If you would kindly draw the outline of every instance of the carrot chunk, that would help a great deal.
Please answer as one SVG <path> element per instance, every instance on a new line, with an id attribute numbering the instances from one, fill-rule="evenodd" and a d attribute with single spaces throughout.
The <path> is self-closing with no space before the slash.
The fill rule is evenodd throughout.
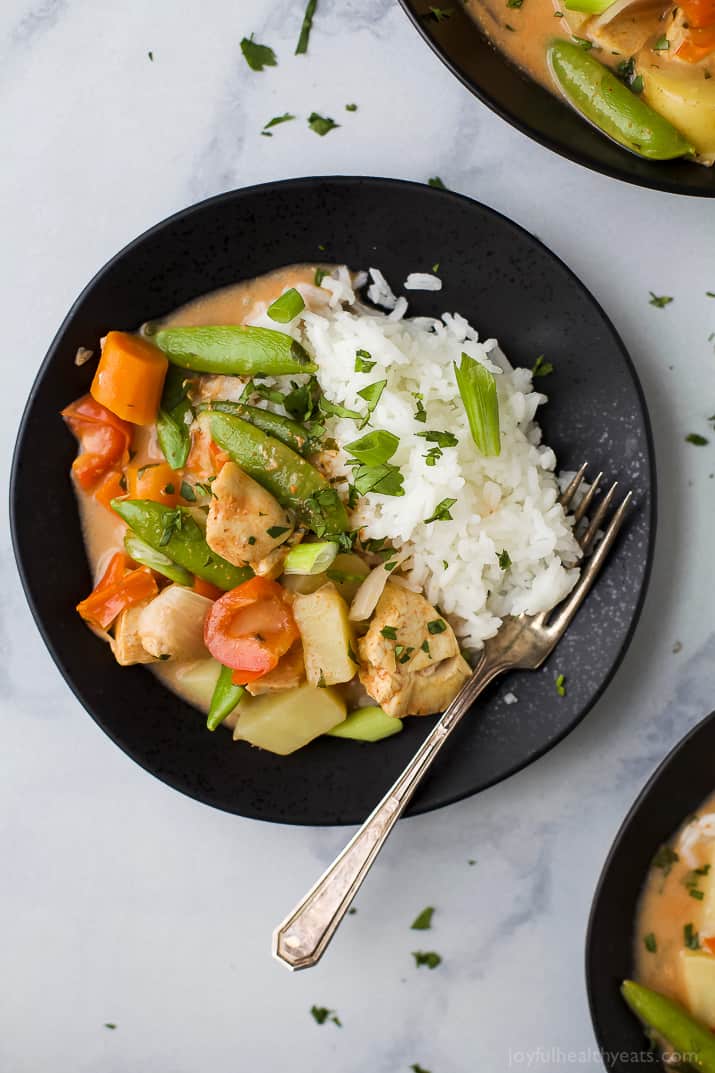
<path id="1" fill-rule="evenodd" d="M 180 499 L 181 478 L 166 462 L 140 465 L 132 464 L 126 468 L 125 473 L 128 497 L 132 499 L 148 499 L 170 507 L 176 506 Z"/>
<path id="2" fill-rule="evenodd" d="M 93 398 L 122 419 L 141 426 L 150 425 L 156 420 L 169 361 L 160 350 L 141 337 L 113 330 L 106 336 L 98 366 L 90 390 Z"/>

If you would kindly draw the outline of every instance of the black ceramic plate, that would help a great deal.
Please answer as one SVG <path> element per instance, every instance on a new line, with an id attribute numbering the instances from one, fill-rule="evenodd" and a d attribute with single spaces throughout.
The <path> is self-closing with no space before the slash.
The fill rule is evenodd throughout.
<path id="1" fill-rule="evenodd" d="M 682 740 L 663 762 L 633 805 L 616 838 L 601 875 L 593 903 L 586 945 L 586 972 L 591 1013 L 598 1043 L 603 1052 L 626 1054 L 629 1060 L 607 1066 L 611 1073 L 631 1073 L 635 1069 L 654 1069 L 653 1056 L 644 1056 L 640 1062 L 633 1055 L 648 1050 L 648 1042 L 640 1024 L 627 1008 L 619 993 L 620 982 L 631 975 L 633 967 L 633 932 L 639 896 L 654 853 L 702 803 L 715 789 L 715 713 L 712 713 Z"/>
<path id="2" fill-rule="evenodd" d="M 14 547 L 30 605 L 54 659 L 81 702 L 110 736 L 135 760 L 171 785 L 203 801 L 240 814 L 274 821 L 319 824 L 361 822 L 415 750 L 434 720 L 410 719 L 404 732 L 374 747 L 323 738 L 286 759 L 231 743 L 224 731 L 208 734 L 198 713 L 169 693 L 143 668 L 120 669 L 72 609 L 91 586 L 68 472 L 76 448 L 57 412 L 89 387 L 93 366 L 76 367 L 72 360 L 79 345 L 94 347 L 107 328 L 131 329 L 204 292 L 290 263 L 314 260 L 380 267 L 397 287 L 409 272 L 442 263 L 443 293 L 414 293 L 412 312 L 435 315 L 446 309 L 462 311 L 486 336 L 497 335 L 514 362 L 529 365 L 543 352 L 555 366 L 541 423 L 564 468 L 574 468 L 585 458 L 635 490 L 636 505 L 618 550 L 554 657 L 540 673 L 511 675 L 488 693 L 445 751 L 412 804 L 413 813 L 435 808 L 480 790 L 535 759 L 571 729 L 597 699 L 622 657 L 638 616 L 649 571 L 654 527 L 654 487 L 651 437 L 642 394 L 631 362 L 607 317 L 571 272 L 534 238 L 492 210 L 458 195 L 404 182 L 363 178 L 320 178 L 276 183 L 224 195 L 179 213 L 130 244 L 99 273 L 76 302 L 53 343 L 37 379 L 21 427 L 14 463 L 12 493 Z M 553 684 L 556 672 L 568 676 L 568 693 L 560 699 Z M 52 490 L 46 498 L 22 494 L 28 484 Z M 508 707 L 501 698 L 512 689 L 520 702 Z"/>
<path id="3" fill-rule="evenodd" d="M 569 106 L 523 73 L 490 44 L 461 4 L 451 4 L 451 17 L 438 22 L 430 14 L 433 0 L 399 0 L 410 18 L 431 47 L 463 84 L 495 112 L 525 134 L 570 160 L 605 174 L 637 185 L 675 193 L 715 197 L 715 169 L 684 161 L 650 162 L 623 149 L 592 127 Z"/>

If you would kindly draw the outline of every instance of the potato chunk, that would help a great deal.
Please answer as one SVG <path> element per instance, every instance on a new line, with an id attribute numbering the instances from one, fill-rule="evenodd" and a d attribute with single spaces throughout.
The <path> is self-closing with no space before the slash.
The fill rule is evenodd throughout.
<path id="1" fill-rule="evenodd" d="M 206 526 L 206 539 L 211 549 L 234 565 L 257 564 L 266 559 L 290 537 L 294 529 L 294 521 L 271 494 L 231 461 L 224 463 L 218 476 L 211 486 L 212 498 Z M 279 574 L 282 560 L 276 559 Z M 270 574 L 268 569 L 256 572 Z"/>
<path id="2" fill-rule="evenodd" d="M 348 617 L 348 606 L 331 581 L 312 594 L 296 595 L 293 606 L 293 614 L 301 635 L 307 680 L 313 685 L 332 685 L 349 681 L 355 676 L 359 667 L 351 655 L 354 649 L 354 641 Z"/>
<path id="3" fill-rule="evenodd" d="M 297 688 L 276 694 L 266 694 L 257 698 L 244 697 L 238 709 L 238 717 L 234 731 L 234 740 L 243 740 L 279 755 L 287 755 L 301 748 L 315 738 L 325 733 L 344 720 L 346 715 L 346 703 L 337 692 L 328 688 L 318 688 L 305 683 Z"/>

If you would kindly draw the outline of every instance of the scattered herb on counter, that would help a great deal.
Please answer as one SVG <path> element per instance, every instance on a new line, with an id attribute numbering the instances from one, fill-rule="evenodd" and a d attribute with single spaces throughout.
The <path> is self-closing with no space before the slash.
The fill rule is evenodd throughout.
<path id="1" fill-rule="evenodd" d="M 104 1027 L 107 1029 L 112 1030 L 116 1030 L 118 1024 L 114 1023 L 104 1023 Z"/>
<path id="2" fill-rule="evenodd" d="M 499 566 L 504 572 L 511 567 L 512 563 L 510 556 L 507 550 L 503 549 L 499 554 L 498 559 Z"/>
<path id="3" fill-rule="evenodd" d="M 685 437 L 685 441 L 693 445 L 700 446 L 708 445 L 710 441 L 705 437 L 698 433 L 690 433 Z"/>
<path id="4" fill-rule="evenodd" d="M 439 175 L 428 179 L 428 186 L 439 189 L 446 189 L 446 187 Z"/>
<path id="5" fill-rule="evenodd" d="M 397 632 L 396 627 L 387 625 L 382 628 L 380 632 L 383 637 L 389 640 L 397 640 Z"/>
<path id="6" fill-rule="evenodd" d="M 287 112 L 279 116 L 275 116 L 266 123 L 262 129 L 261 133 L 267 136 L 273 137 L 270 132 L 271 128 L 296 119 L 296 115 Z"/>
<path id="7" fill-rule="evenodd" d="M 648 303 L 657 308 L 664 308 L 674 300 L 672 296 L 662 295 L 658 296 L 653 292 L 649 290 L 650 298 Z"/>
<path id="8" fill-rule="evenodd" d="M 473 866 L 477 863 L 476 859 L 469 859 L 467 863 L 468 863 L 469 866 Z"/>
<path id="9" fill-rule="evenodd" d="M 345 110 L 349 112 L 356 112 L 358 109 L 358 105 L 355 103 L 350 103 L 345 105 Z"/>
<path id="10" fill-rule="evenodd" d="M 277 59 L 274 50 L 268 46 L 257 43 L 253 39 L 254 35 L 252 33 L 249 38 L 244 37 L 241 41 L 240 45 L 241 51 L 249 67 L 253 70 L 259 72 L 269 66 L 277 66 Z"/>
<path id="11" fill-rule="evenodd" d="M 424 520 L 424 524 L 429 524 L 438 521 L 446 521 L 454 519 L 449 509 L 458 501 L 454 498 L 446 498 L 438 503 L 433 514 Z"/>
<path id="12" fill-rule="evenodd" d="M 419 1063 L 413 1063 L 410 1067 L 411 1073 L 431 1073 L 419 1065 Z"/>
<path id="13" fill-rule="evenodd" d="M 313 20 L 317 5 L 317 0 L 308 0 L 301 28 L 297 45 L 295 51 L 295 55 L 303 54 L 307 53 L 310 34 L 311 32 Z"/>
<path id="14" fill-rule="evenodd" d="M 446 630 L 447 628 L 446 624 L 443 619 L 439 618 L 440 619 L 433 620 L 427 623 L 428 632 L 433 635 L 440 634 Z"/>
<path id="15" fill-rule="evenodd" d="M 441 963 L 442 959 L 440 955 L 433 951 L 423 952 L 425 951 L 413 951 L 412 955 L 415 959 L 416 968 L 425 965 L 431 970 L 435 968 Z"/>
<path id="16" fill-rule="evenodd" d="M 343 1026 L 335 1011 L 329 1008 L 312 1005 L 310 1012 L 317 1024 L 322 1025 L 329 1021 L 335 1024 L 339 1027 Z"/>
<path id="17" fill-rule="evenodd" d="M 549 375 L 554 372 L 554 367 L 552 363 L 545 361 L 544 354 L 538 356 L 531 371 L 534 378 L 539 377 L 544 377 Z"/>
<path id="18" fill-rule="evenodd" d="M 362 349 L 358 349 L 356 352 L 354 370 L 356 372 L 369 373 L 375 365 L 376 361 L 372 359 L 369 351 Z"/>
<path id="19" fill-rule="evenodd" d="M 557 693 L 560 697 L 566 697 L 566 680 L 564 674 L 559 674 L 555 680 L 555 686 Z"/>
<path id="20" fill-rule="evenodd" d="M 651 867 L 662 871 L 664 878 L 668 876 L 672 870 L 673 865 L 679 861 L 679 856 L 675 850 L 668 844 L 664 843 L 657 851 L 652 860 Z"/>
<path id="21" fill-rule="evenodd" d="M 710 291 L 706 291 L 706 296 L 710 298 L 715 298 L 715 292 Z"/>
<path id="22" fill-rule="evenodd" d="M 313 111 L 308 118 L 308 124 L 311 130 L 320 136 L 324 136 L 331 131 L 339 126 L 331 117 L 324 117 Z"/>
<path id="23" fill-rule="evenodd" d="M 348 911 L 348 915 L 353 915 L 357 914 L 357 910 L 355 907 L 351 907 Z"/>
<path id="24" fill-rule="evenodd" d="M 154 55 L 153 51 L 149 50 L 147 53 L 148 58 L 152 63 L 154 60 Z"/>
<path id="25" fill-rule="evenodd" d="M 670 49 L 670 43 L 668 39 L 665 35 L 661 35 L 656 41 L 653 46 L 653 51 L 666 51 Z"/>
<path id="26" fill-rule="evenodd" d="M 684 926 L 683 932 L 684 940 L 684 944 L 688 949 L 695 950 L 700 949 L 699 935 L 695 930 L 692 923 L 689 923 Z"/>
<path id="27" fill-rule="evenodd" d="M 655 934 L 651 932 L 647 934 L 644 938 L 644 944 L 647 951 L 654 954 L 657 950 L 657 942 Z"/>
<path id="28" fill-rule="evenodd" d="M 427 930 L 431 929 L 432 917 L 434 913 L 434 907 L 427 907 L 420 912 L 411 925 L 411 930 Z"/>

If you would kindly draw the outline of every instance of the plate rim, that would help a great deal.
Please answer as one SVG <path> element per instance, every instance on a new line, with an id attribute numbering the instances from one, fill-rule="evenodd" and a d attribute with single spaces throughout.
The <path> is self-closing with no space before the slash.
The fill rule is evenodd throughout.
<path id="1" fill-rule="evenodd" d="M 701 734 L 706 734 L 710 727 L 715 726 L 715 709 L 693 725 L 668 751 L 655 768 L 630 805 L 614 836 L 599 874 L 590 907 L 584 944 L 584 971 L 590 1018 L 597 1044 L 604 1053 L 610 1050 L 601 1030 L 601 1023 L 596 1014 L 596 988 L 590 967 L 595 940 L 596 918 L 605 889 L 610 877 L 612 864 L 633 822 L 647 803 L 662 778 L 684 749 Z M 677 830 L 678 822 L 676 817 L 673 830 Z"/>
<path id="2" fill-rule="evenodd" d="M 415 0 L 399 0 L 400 5 L 414 27 L 433 52 L 460 83 L 494 113 L 523 135 L 562 158 L 587 170 L 644 189 L 650 189 L 681 196 L 709 198 L 715 198 L 715 181 L 710 189 L 700 186 L 685 190 L 682 185 L 666 178 L 665 172 L 662 179 L 656 177 L 644 179 L 636 178 L 624 168 L 598 163 L 586 154 L 562 144 L 538 131 L 514 112 L 501 104 L 486 90 L 475 82 L 472 78 L 449 54 L 445 47 L 430 30 L 424 18 L 415 9 Z M 627 149 L 622 148 L 625 159 L 631 155 Z M 706 172 L 711 170 L 702 165 L 693 164 L 693 167 L 703 167 Z M 533 85 L 534 80 L 524 75 Z M 509 65 L 518 71 L 514 64 Z"/>
<path id="3" fill-rule="evenodd" d="M 455 200 L 467 207 L 476 207 L 522 235 L 556 262 L 596 311 L 618 347 L 633 384 L 640 409 L 651 479 L 648 489 L 648 532 L 642 582 L 632 617 L 617 654 L 599 687 L 572 722 L 527 757 L 486 781 L 478 790 L 461 790 L 447 795 L 440 803 L 408 806 L 406 819 L 453 805 L 506 780 L 537 761 L 567 737 L 583 720 L 611 684 L 627 653 L 640 619 L 651 579 L 657 534 L 658 500 L 657 462 L 651 421 L 643 388 L 635 365 L 611 319 L 596 298 L 563 259 L 526 228 L 492 207 L 464 194 L 415 181 L 390 177 L 340 174 L 292 177 L 231 189 L 190 204 L 172 213 L 133 238 L 99 268 L 81 290 L 61 322 L 37 371 L 21 416 L 12 455 L 9 485 L 9 512 L 12 548 L 24 595 L 44 644 L 64 681 L 87 714 L 122 752 L 149 774 L 174 790 L 205 805 L 236 815 L 289 826 L 351 826 L 362 821 L 349 819 L 274 819 L 245 810 L 240 812 L 206 800 L 186 787 L 176 785 L 138 759 L 107 727 L 99 714 L 87 707 L 68 669 L 64 664 L 34 601 L 18 532 L 19 490 L 19 471 L 30 414 L 47 370 L 54 360 L 66 329 L 92 289 L 124 257 L 154 235 L 207 207 L 236 201 L 263 191 L 306 188 L 323 183 L 379 187 L 414 188 L 436 199 Z"/>

